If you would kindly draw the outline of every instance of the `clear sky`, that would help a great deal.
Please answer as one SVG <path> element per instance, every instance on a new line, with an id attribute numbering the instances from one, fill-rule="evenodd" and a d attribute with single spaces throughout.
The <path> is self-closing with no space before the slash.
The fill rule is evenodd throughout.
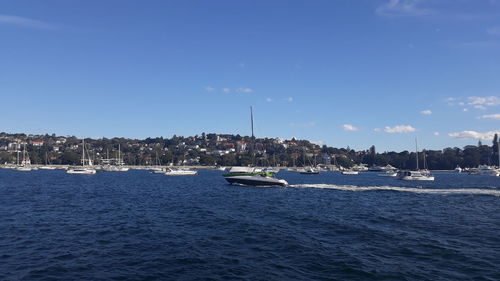
<path id="1" fill-rule="evenodd" d="M 257 137 L 302 138 L 332 146 L 365 149 L 374 144 L 378 150 L 413 150 L 414 138 L 418 137 L 422 147 L 433 149 L 474 144 L 481 138 L 488 144 L 494 131 L 500 131 L 500 0 L 192 0 L 188 1 L 88 0 L 0 0 L 0 94 L 1 114 L 0 131 L 100 137 L 118 136 L 140 138 L 151 136 L 193 135 L 207 132 L 250 135 L 249 106 L 254 106 Z"/>

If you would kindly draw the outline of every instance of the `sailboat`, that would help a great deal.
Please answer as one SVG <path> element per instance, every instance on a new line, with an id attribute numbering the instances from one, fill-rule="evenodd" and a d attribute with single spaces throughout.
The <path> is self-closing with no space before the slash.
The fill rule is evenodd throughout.
<path id="1" fill-rule="evenodd" d="M 15 170 L 20 171 L 32 171 L 33 169 L 31 166 L 31 162 L 27 153 L 26 147 L 26 143 L 24 143 L 23 152 L 23 159 L 20 165 L 18 162 L 18 164 L 15 168 Z M 17 161 L 19 162 L 19 150 L 18 153 Z"/>
<path id="2" fill-rule="evenodd" d="M 416 170 L 404 171 L 400 172 L 399 178 L 402 180 L 409 181 L 434 181 L 434 176 L 432 176 L 428 170 L 424 169 L 425 170 L 420 170 L 419 167 L 419 163 L 417 139 L 415 139 L 416 149 Z M 424 155 L 424 168 L 426 168 L 425 165 L 425 152 Z"/>
<path id="3" fill-rule="evenodd" d="M 306 166 L 303 168 L 299 170 L 298 170 L 300 174 L 308 174 L 310 175 L 315 174 L 319 174 L 320 172 L 315 166 L 317 165 L 309 165 L 311 166 Z M 304 148 L 303 157 L 303 163 L 305 166 L 306 160 L 306 152 Z M 310 164 L 310 160 L 308 158 L 308 160 Z"/>
<path id="4" fill-rule="evenodd" d="M 89 165 L 86 165 L 85 154 L 85 146 L 84 139 L 82 139 L 82 165 L 81 169 L 79 166 L 78 168 L 74 167 L 67 170 L 67 173 L 70 174 L 87 174 L 87 175 L 96 173 L 96 171 L 93 167 L 92 169 L 92 162 L 89 158 L 88 161 Z"/>
<path id="5" fill-rule="evenodd" d="M 274 173 L 269 171 L 263 171 L 254 167 L 232 167 L 227 174 L 224 174 L 223 177 L 231 184 L 235 185 L 256 186 L 288 186 L 288 182 L 283 179 L 279 179 L 274 177 Z M 253 110 L 250 106 L 251 123 L 252 135 L 252 146 L 255 147 L 255 141 L 253 123 Z M 255 158 L 253 154 L 253 158 Z"/>
<path id="6" fill-rule="evenodd" d="M 118 145 L 118 157 L 115 162 L 114 164 L 109 163 L 109 161 L 107 165 L 102 166 L 102 170 L 106 171 L 115 172 L 125 172 L 129 170 L 129 168 L 124 166 L 124 163 L 121 157 L 121 147 L 119 143 Z"/>

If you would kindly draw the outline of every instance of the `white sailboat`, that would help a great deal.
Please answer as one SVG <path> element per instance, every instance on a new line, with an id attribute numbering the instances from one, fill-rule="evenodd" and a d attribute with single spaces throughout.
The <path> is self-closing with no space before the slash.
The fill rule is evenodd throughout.
<path id="1" fill-rule="evenodd" d="M 92 168 L 92 163 L 91 159 L 88 159 L 88 165 L 86 165 L 85 154 L 85 146 L 84 139 L 82 139 L 82 167 L 73 167 L 67 170 L 67 173 L 70 174 L 85 174 L 87 175 L 96 173 L 96 169 Z"/>
<path id="2" fill-rule="evenodd" d="M 26 143 L 24 143 L 23 152 L 23 159 L 21 163 L 19 165 L 19 149 L 18 151 L 18 155 L 17 159 L 18 163 L 16 167 L 14 169 L 18 171 L 32 171 L 33 169 L 31 166 L 31 162 L 27 153 L 26 148 Z"/>
<path id="3" fill-rule="evenodd" d="M 116 159 L 116 163 L 113 164 L 109 163 L 106 165 L 102 166 L 102 170 L 112 172 L 125 172 L 129 170 L 129 168 L 124 166 L 124 163 L 121 156 L 121 147 L 119 143 L 118 145 L 118 158 Z"/>
<path id="4" fill-rule="evenodd" d="M 399 177 L 401 180 L 410 181 L 434 181 L 434 176 L 432 176 L 428 170 L 421 170 L 419 169 L 418 152 L 418 148 L 417 139 L 415 139 L 416 149 L 416 170 L 412 171 L 403 171 L 399 173 Z M 425 167 L 425 162 L 424 164 L 424 169 Z M 425 153 L 424 156 L 425 158 Z"/>

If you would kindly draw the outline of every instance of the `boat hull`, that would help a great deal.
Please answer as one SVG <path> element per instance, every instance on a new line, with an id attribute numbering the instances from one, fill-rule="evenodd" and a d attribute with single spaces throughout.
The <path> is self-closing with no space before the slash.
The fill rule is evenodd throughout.
<path id="1" fill-rule="evenodd" d="M 184 176 L 197 175 L 197 171 L 168 171 L 164 173 L 164 174 L 168 176 Z"/>
<path id="2" fill-rule="evenodd" d="M 82 174 L 87 175 L 96 174 L 96 170 L 92 169 L 80 169 L 82 170 L 74 169 L 69 169 L 71 170 L 67 170 L 67 174 Z"/>
<path id="3" fill-rule="evenodd" d="M 282 179 L 278 179 L 270 177 L 256 176 L 247 175 L 243 175 L 241 176 L 233 176 L 225 177 L 226 181 L 227 181 L 231 184 L 237 185 L 254 186 L 280 186 L 284 187 L 288 186 L 288 182 Z"/>
<path id="4" fill-rule="evenodd" d="M 407 176 L 405 176 L 401 178 L 401 180 L 410 181 L 434 181 L 434 177 L 433 176 L 417 177 Z"/>

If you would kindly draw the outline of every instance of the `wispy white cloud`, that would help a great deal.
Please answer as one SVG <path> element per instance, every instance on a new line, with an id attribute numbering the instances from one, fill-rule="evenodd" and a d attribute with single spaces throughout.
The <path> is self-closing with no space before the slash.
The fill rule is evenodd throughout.
<path id="1" fill-rule="evenodd" d="M 230 88 L 224 88 L 221 90 L 225 93 L 229 93 L 230 92 Z"/>
<path id="2" fill-rule="evenodd" d="M 376 132 L 380 132 L 383 130 L 380 128 L 374 128 L 373 130 Z"/>
<path id="3" fill-rule="evenodd" d="M 436 132 L 433 133 L 434 136 L 439 136 L 440 134 L 440 133 L 436 131 Z"/>
<path id="4" fill-rule="evenodd" d="M 474 105 L 491 106 L 495 106 L 500 105 L 500 98 L 496 96 L 481 97 L 477 96 L 470 96 L 472 97 L 468 97 L 469 102 L 467 103 L 470 105 Z"/>
<path id="5" fill-rule="evenodd" d="M 214 92 L 215 90 L 216 89 L 210 86 L 205 86 L 204 89 L 208 92 Z"/>
<path id="6" fill-rule="evenodd" d="M 388 126 L 384 127 L 384 132 L 389 133 L 408 133 L 416 131 L 417 130 L 413 127 L 409 125 L 397 125 L 399 126 L 390 127 Z"/>
<path id="7" fill-rule="evenodd" d="M 492 27 L 488 29 L 487 28 L 487 33 L 491 34 L 492 35 L 500 35 L 500 26 L 494 26 L 496 27 Z"/>
<path id="8" fill-rule="evenodd" d="M 432 113 L 432 111 L 430 110 L 424 110 L 419 112 L 422 114 L 425 115 L 431 115 Z"/>
<path id="9" fill-rule="evenodd" d="M 293 102 L 294 101 L 293 97 L 288 97 L 284 99 L 286 102 Z"/>
<path id="10" fill-rule="evenodd" d="M 453 138 L 462 139 L 472 139 L 489 140 L 493 139 L 494 135 L 496 134 L 500 134 L 500 131 L 479 132 L 470 130 L 472 131 L 466 131 L 450 133 L 448 135 Z"/>
<path id="11" fill-rule="evenodd" d="M 500 120 L 500 114 L 489 114 L 487 115 L 483 115 L 479 118 L 482 119 L 489 119 Z"/>
<path id="12" fill-rule="evenodd" d="M 359 129 L 359 128 L 354 126 L 350 124 L 345 124 L 342 126 L 345 131 L 358 131 Z"/>
<path id="13" fill-rule="evenodd" d="M 254 92 L 254 90 L 250 88 L 246 87 L 241 87 L 239 88 L 235 91 L 242 93 L 249 93 Z"/>
<path id="14" fill-rule="evenodd" d="M 487 108 L 485 106 L 481 105 L 474 105 L 473 108 L 481 110 L 486 110 Z"/>
<path id="15" fill-rule="evenodd" d="M 272 102 L 273 100 L 273 99 L 268 97 L 267 99 L 266 97 L 266 102 Z"/>
<path id="16" fill-rule="evenodd" d="M 311 122 L 303 123 L 290 123 L 289 126 L 292 127 L 306 128 L 315 127 L 316 125 L 316 123 L 312 121 Z"/>
<path id="17" fill-rule="evenodd" d="M 23 17 L 10 15 L 0 14 L 0 24 L 8 24 L 26 27 L 38 29 L 42 29 L 51 30 L 56 29 L 59 27 L 57 25 L 38 20 Z"/>
<path id="18" fill-rule="evenodd" d="M 423 8 L 419 6 L 421 0 L 389 0 L 389 1 L 376 8 L 375 13 L 380 16 L 399 17 L 418 16 L 422 16 L 431 14 L 434 12 L 430 9 Z"/>

